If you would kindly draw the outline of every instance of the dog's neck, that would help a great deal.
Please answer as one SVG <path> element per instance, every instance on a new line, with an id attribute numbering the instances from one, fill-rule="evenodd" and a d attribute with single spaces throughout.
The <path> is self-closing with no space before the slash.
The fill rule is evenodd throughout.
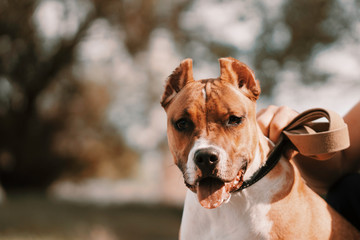
<path id="1" fill-rule="evenodd" d="M 258 141 L 254 157 L 247 170 L 244 176 L 245 181 L 250 179 L 254 174 L 259 169 L 264 165 L 269 155 L 269 154 L 274 146 L 274 143 L 269 139 L 263 135 L 260 128 L 258 127 L 257 129 L 258 133 L 258 137 L 259 141 Z"/>

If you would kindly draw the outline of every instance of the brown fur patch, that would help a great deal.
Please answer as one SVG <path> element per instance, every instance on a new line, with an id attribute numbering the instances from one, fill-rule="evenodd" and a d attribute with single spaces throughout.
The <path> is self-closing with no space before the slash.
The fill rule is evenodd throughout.
<path id="1" fill-rule="evenodd" d="M 280 175 L 285 175 L 285 179 L 286 184 L 281 188 L 281 190 L 274 195 L 271 201 L 271 203 L 277 202 L 289 195 L 289 194 L 293 187 L 294 181 L 294 170 L 292 166 L 290 164 L 290 170 L 287 172 L 286 173 L 284 168 L 281 164 L 277 164 L 268 175 L 269 178 L 272 179 L 278 178 L 282 176 Z"/>
<path id="2" fill-rule="evenodd" d="M 273 221 L 273 226 L 271 232 L 271 239 L 350 239 L 360 239 L 360 236 L 356 229 L 351 225 L 337 213 L 328 206 L 326 202 L 306 186 L 294 164 L 290 162 L 292 170 L 290 174 L 293 182 L 288 184 L 278 193 L 273 197 L 271 209 L 267 216 Z M 331 219 L 331 223 L 329 225 L 329 215 Z"/>

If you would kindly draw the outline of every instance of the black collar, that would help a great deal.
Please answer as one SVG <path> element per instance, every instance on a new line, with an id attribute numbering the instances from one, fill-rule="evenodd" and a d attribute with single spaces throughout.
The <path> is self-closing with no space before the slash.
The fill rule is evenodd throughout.
<path id="1" fill-rule="evenodd" d="M 279 161 L 280 157 L 285 145 L 285 141 L 281 139 L 278 144 L 274 146 L 274 147 L 270 153 L 268 158 L 264 165 L 257 170 L 249 180 L 244 181 L 240 188 L 233 192 L 237 192 L 249 187 L 257 182 L 272 170 Z"/>

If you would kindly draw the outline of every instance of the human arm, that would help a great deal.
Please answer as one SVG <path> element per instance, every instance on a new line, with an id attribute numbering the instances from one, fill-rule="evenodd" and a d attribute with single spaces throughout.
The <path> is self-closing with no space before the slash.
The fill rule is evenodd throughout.
<path id="1" fill-rule="evenodd" d="M 320 194 L 325 194 L 331 185 L 341 177 L 349 173 L 358 171 L 360 167 L 360 102 L 358 102 L 344 118 L 345 123 L 347 123 L 350 137 L 350 146 L 349 148 L 335 154 L 332 154 L 329 159 L 328 155 L 316 156 L 316 159 L 303 156 L 299 154 L 295 157 L 295 161 L 300 171 L 302 176 L 309 186 L 315 191 Z M 283 129 L 297 114 L 295 111 L 287 107 L 282 107 L 270 106 L 266 109 L 260 110 L 258 114 L 258 123 L 264 134 L 268 136 L 272 141 L 276 142 Z"/>

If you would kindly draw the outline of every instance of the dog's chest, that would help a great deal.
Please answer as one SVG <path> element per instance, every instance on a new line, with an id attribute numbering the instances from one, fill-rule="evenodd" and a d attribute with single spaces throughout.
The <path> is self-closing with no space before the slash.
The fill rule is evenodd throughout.
<path id="1" fill-rule="evenodd" d="M 259 199 L 255 199 L 247 195 L 246 191 L 240 194 L 233 194 L 229 202 L 215 209 L 210 210 L 202 208 L 197 200 L 196 195 L 189 191 L 186 198 L 181 229 L 181 238 L 184 239 L 253 239 L 269 239 L 272 226 L 272 222 L 267 216 L 270 209 L 270 204 L 260 203 Z"/>

